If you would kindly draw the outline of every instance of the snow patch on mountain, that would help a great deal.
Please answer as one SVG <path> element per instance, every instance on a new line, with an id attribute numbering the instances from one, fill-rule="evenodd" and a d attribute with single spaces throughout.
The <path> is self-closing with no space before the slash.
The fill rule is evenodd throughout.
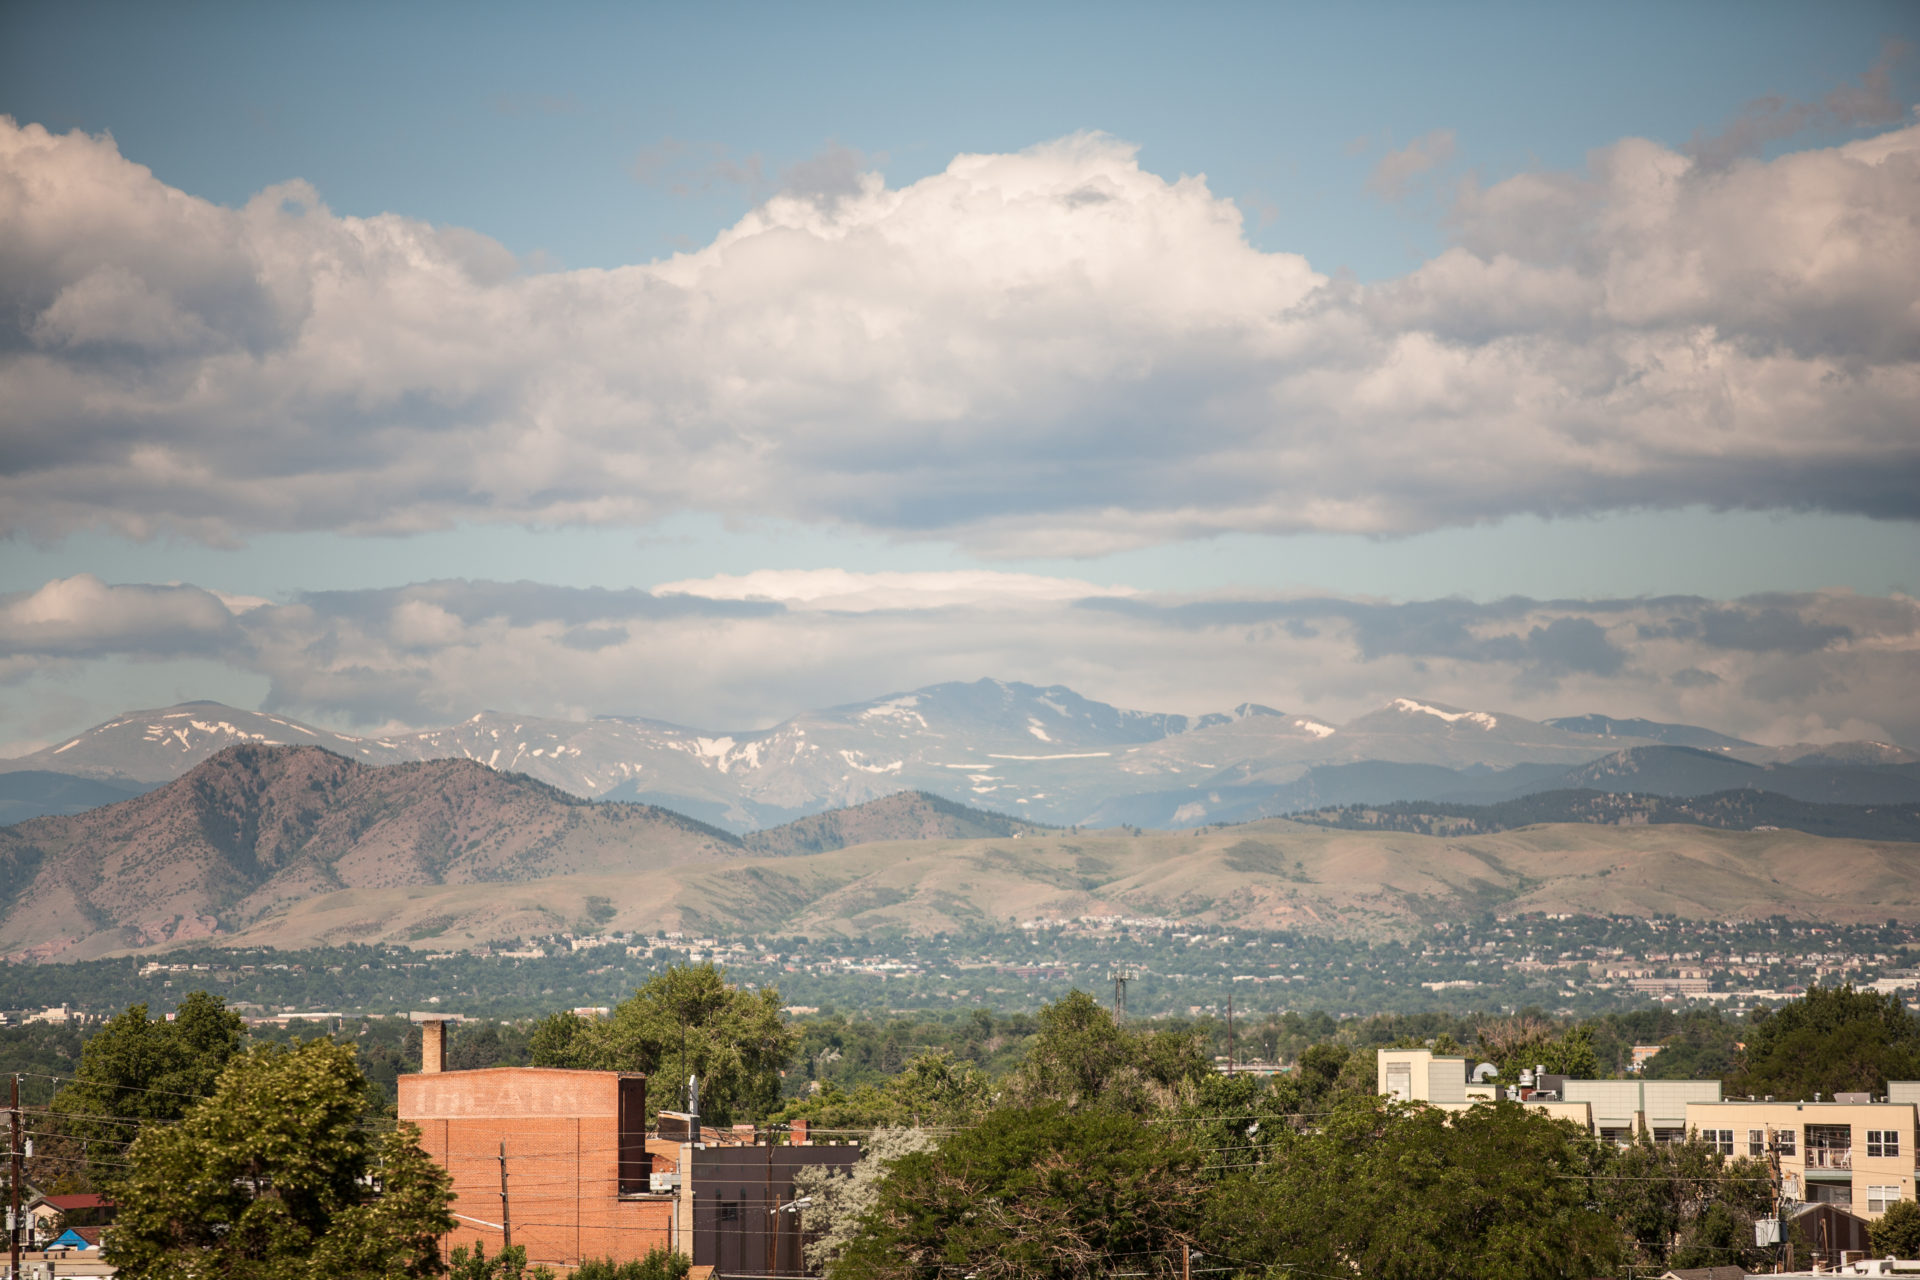
<path id="1" fill-rule="evenodd" d="M 1423 714 L 1435 717 L 1450 723 L 1464 720 L 1478 725 L 1484 729 L 1491 730 L 1497 726 L 1497 718 L 1487 713 L 1474 711 L 1462 712 L 1450 712 L 1405 698 L 1396 698 L 1389 704 L 1392 708 L 1411 714 Z"/>
<path id="2" fill-rule="evenodd" d="M 843 749 L 838 754 L 850 766 L 861 771 L 874 774 L 886 774 L 899 773 L 904 767 L 904 761 L 898 760 L 883 764 L 869 763 L 866 757 L 860 753 Z"/>

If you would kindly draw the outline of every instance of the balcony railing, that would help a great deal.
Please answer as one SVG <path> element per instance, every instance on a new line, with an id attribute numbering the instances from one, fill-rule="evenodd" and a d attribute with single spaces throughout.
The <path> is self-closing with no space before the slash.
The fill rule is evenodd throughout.
<path id="1" fill-rule="evenodd" d="M 1851 1170 L 1851 1148 L 1833 1148 L 1809 1147 L 1806 1152 L 1805 1167 L 1811 1169 L 1826 1169 Z"/>

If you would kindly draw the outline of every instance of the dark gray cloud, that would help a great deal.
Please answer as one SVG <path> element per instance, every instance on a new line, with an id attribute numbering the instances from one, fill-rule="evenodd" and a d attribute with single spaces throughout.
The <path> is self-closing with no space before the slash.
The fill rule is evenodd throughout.
<path id="1" fill-rule="evenodd" d="M 1706 644 L 1717 648 L 1792 654 L 1813 653 L 1839 641 L 1852 638 L 1853 632 L 1846 626 L 1808 620 L 1799 614 L 1780 607 L 1761 609 L 1721 608 L 1707 610 L 1700 616 L 1698 634 Z"/>
<path id="2" fill-rule="evenodd" d="M 293 598 L 323 616 L 367 621 L 389 617 L 398 606 L 414 602 L 431 604 L 470 625 L 497 619 L 515 627 L 553 621 L 579 628 L 591 624 L 637 619 L 664 619 L 688 617 L 748 617 L 780 612 L 784 606 L 776 602 L 719 600 L 687 595 L 655 595 L 645 590 L 566 587 L 528 581 L 502 582 L 482 580 L 448 579 L 391 588 L 304 592 Z"/>
<path id="3" fill-rule="evenodd" d="M 1294 639 L 1314 639 L 1327 624 L 1342 624 L 1362 663 L 1397 657 L 1419 660 L 1446 659 L 1477 664 L 1500 663 L 1524 667 L 1535 682 L 1551 682 L 1574 672 L 1608 676 L 1619 674 L 1629 655 L 1609 638 L 1605 627 L 1590 617 L 1556 617 L 1524 628 L 1515 626 L 1541 614 L 1573 608 L 1602 618 L 1648 605 L 1645 601 L 1542 602 L 1516 597 L 1483 603 L 1454 598 L 1423 602 L 1387 603 L 1319 597 L 1260 601 L 1208 601 L 1168 604 L 1142 599 L 1099 598 L 1082 601 L 1080 607 L 1124 613 L 1187 629 L 1277 626 Z"/>
<path id="4" fill-rule="evenodd" d="M 1617 675 L 1627 661 L 1627 654 L 1610 640 L 1605 629 L 1591 619 L 1563 617 L 1529 630 L 1526 639 L 1526 654 L 1544 673 L 1555 676 L 1576 672 L 1605 676 Z"/>
<path id="5" fill-rule="evenodd" d="M 881 161 L 855 149 L 832 141 L 817 153 L 782 170 L 779 186 L 784 193 L 812 200 L 833 202 L 859 193 L 862 175 L 873 170 Z"/>
<path id="6" fill-rule="evenodd" d="M 0 657 L 66 659 L 118 656 L 142 658 L 221 657 L 234 655 L 248 648 L 248 640 L 238 619 L 219 595 L 191 585 L 109 584 L 85 574 L 51 582 L 34 591 L 0 595 Z"/>
<path id="7" fill-rule="evenodd" d="M 1766 143 L 1814 128 L 1841 129 L 1890 125 L 1903 120 L 1907 106 L 1893 91 L 1892 70 L 1912 52 L 1905 42 L 1891 38 L 1884 42 L 1880 54 L 1858 82 L 1838 86 L 1819 101 L 1809 102 L 1772 94 L 1750 102 L 1717 134 L 1696 133 L 1687 150 L 1705 164 L 1720 166 L 1758 152 Z"/>
<path id="8" fill-rule="evenodd" d="M 348 725 L 441 724 L 489 707 L 549 715 L 634 714 L 718 729 L 754 728 L 806 709 L 939 682 L 991 676 L 1065 686 L 1116 705 L 1195 715 L 1252 701 L 1337 724 L 1400 697 L 1535 718 L 1595 711 L 1703 724 L 1758 741 L 1818 741 L 1860 736 L 1920 743 L 1920 605 L 1906 598 L 1822 593 L 1722 601 L 1687 598 L 1382 602 L 1331 597 L 1202 600 L 1101 596 L 1091 584 L 993 572 L 869 574 L 807 570 L 683 582 L 660 594 L 493 582 L 433 582 L 379 591 L 312 593 L 282 603 L 224 598 L 193 586 L 112 586 L 82 575 L 0 600 L 0 715 L 38 687 L 71 699 L 58 674 L 126 660 L 210 660 L 265 686 L 271 709 Z M 143 702 L 153 706 L 179 696 L 171 678 Z M 24 706 L 12 722 L 37 722 L 38 710 Z"/>

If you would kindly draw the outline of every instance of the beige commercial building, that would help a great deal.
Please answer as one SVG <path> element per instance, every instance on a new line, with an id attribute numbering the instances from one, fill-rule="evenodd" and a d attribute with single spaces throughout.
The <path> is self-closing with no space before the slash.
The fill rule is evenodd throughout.
<path id="1" fill-rule="evenodd" d="M 1426 1049 L 1382 1049 L 1377 1054 L 1377 1091 L 1396 1100 L 1422 1102 L 1444 1109 L 1455 1110 L 1494 1100 L 1496 1086 L 1472 1080 L 1469 1058 L 1437 1055 Z M 1597 1133 L 1593 1109 L 1585 1100 L 1547 1099 L 1531 1099 L 1526 1104 L 1557 1118 L 1569 1120 Z"/>
<path id="2" fill-rule="evenodd" d="M 1877 1101 L 1867 1094 L 1842 1094 L 1832 1101 L 1725 1100 L 1718 1080 L 1590 1080 L 1546 1076 L 1546 1096 L 1529 1097 L 1523 1104 L 1581 1125 L 1596 1136 L 1626 1143 L 1645 1133 L 1655 1141 L 1682 1141 L 1693 1133 L 1725 1156 L 1766 1160 L 1777 1149 L 1785 1195 L 1793 1201 L 1840 1206 L 1859 1217 L 1876 1218 L 1895 1201 L 1915 1198 L 1920 1082 L 1890 1082 L 1887 1096 Z M 1377 1090 L 1384 1095 L 1455 1110 L 1494 1099 L 1494 1085 L 1473 1081 L 1471 1058 L 1435 1055 L 1426 1050 L 1383 1049 L 1377 1053 Z"/>
<path id="3" fill-rule="evenodd" d="M 1726 1101 L 1689 1106 L 1688 1127 L 1725 1156 L 1766 1159 L 1771 1144 L 1778 1149 L 1784 1195 L 1793 1200 L 1838 1205 L 1861 1217 L 1876 1218 L 1893 1202 L 1914 1198 L 1916 1162 L 1916 1108 L 1913 1102 L 1874 1102 L 1863 1099 L 1843 1101 Z"/>

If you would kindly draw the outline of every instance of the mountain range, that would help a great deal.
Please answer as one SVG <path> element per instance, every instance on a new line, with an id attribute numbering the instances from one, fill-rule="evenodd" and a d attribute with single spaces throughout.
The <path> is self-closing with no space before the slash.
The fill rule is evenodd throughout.
<path id="1" fill-rule="evenodd" d="M 722 732 L 622 716 L 574 721 L 483 711 L 450 728 L 362 738 L 205 701 L 127 713 L 63 743 L 15 760 L 0 778 L 0 819 L 69 812 L 170 781 L 226 747 L 242 743 L 314 745 L 371 766 L 460 758 L 535 778 L 578 798 L 656 805 L 740 835 L 910 790 L 1054 825 L 1132 825 L 1182 829 L 1340 804 L 1424 800 L 1484 804 L 1544 790 L 1582 788 L 1679 794 L 1754 786 L 1813 802 L 1867 803 L 1920 797 L 1920 755 L 1886 743 L 1766 747 L 1695 726 L 1584 715 L 1545 721 L 1402 698 L 1340 725 L 1251 703 L 1199 718 L 1128 710 L 1089 699 L 1063 687 L 985 680 L 941 685 L 798 715 L 770 729 Z"/>
<path id="2" fill-rule="evenodd" d="M 687 861 L 816 853 L 886 839 L 1012 838 L 1041 833 L 1042 827 L 910 792 L 741 838 L 655 806 L 621 802 L 591 803 L 524 775 L 497 771 L 470 760 L 441 760 L 373 768 L 317 747 L 248 744 L 228 748 L 158 789 L 77 815 L 48 815 L 0 829 L 0 956 L 78 958 L 101 951 L 224 935 L 296 914 L 313 899 L 330 895 L 407 897 L 432 888 L 461 885 L 515 886 L 569 876 L 617 877 L 631 882 Z"/>
<path id="3" fill-rule="evenodd" d="M 1035 916 L 1129 915 L 1385 937 L 1496 905 L 1539 911 L 1675 912 L 1693 917 L 1920 918 L 1920 870 L 1910 844 L 1760 828 L 1760 820 L 1788 810 L 1856 821 L 1865 809 L 1802 805 L 1767 792 L 1727 791 L 1705 803 L 1561 792 L 1493 807 L 1323 811 L 1306 823 L 1279 819 L 1177 832 L 1050 829 L 909 792 L 741 837 L 649 805 L 586 802 L 537 780 L 458 759 L 371 767 L 318 748 L 248 744 L 230 748 L 148 793 L 75 816 L 48 816 L 0 829 L 0 957 L 17 961 L 73 960 L 201 942 L 288 947 L 353 942 L 411 943 L 438 949 L 533 934 L 664 927 L 793 934 L 960 930 Z M 1890 836 L 1912 840 L 1920 821 L 1911 806 L 1881 822 Z"/>

